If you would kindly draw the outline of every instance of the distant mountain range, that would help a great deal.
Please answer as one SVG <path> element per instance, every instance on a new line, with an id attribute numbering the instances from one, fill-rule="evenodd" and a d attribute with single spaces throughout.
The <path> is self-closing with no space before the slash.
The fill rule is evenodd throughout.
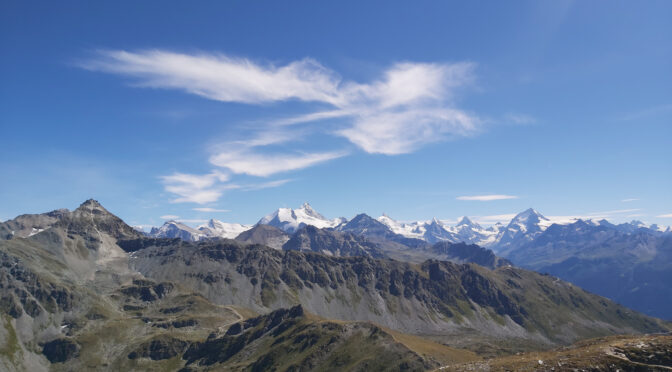
<path id="1" fill-rule="evenodd" d="M 639 221 L 615 225 L 605 220 L 578 220 L 563 224 L 555 223 L 533 209 L 524 210 L 506 224 L 497 224 L 486 228 L 464 216 L 455 225 L 448 225 L 437 219 L 406 223 L 398 222 L 386 215 L 376 219 L 362 213 L 349 220 L 343 218 L 327 219 L 306 203 L 297 209 L 282 208 L 262 218 L 253 228 L 238 224 L 225 224 L 211 219 L 209 225 L 227 226 L 214 233 L 205 226 L 194 229 L 171 220 L 149 234 L 154 237 L 176 237 L 188 241 L 196 241 L 221 237 L 233 238 L 235 233 L 246 230 L 237 240 L 267 245 L 279 249 L 307 250 L 337 256 L 354 256 L 387 257 L 399 260 L 419 263 L 429 259 L 449 260 L 453 262 L 473 262 L 490 268 L 505 265 L 515 265 L 554 275 L 650 315 L 672 319 L 672 229 L 655 225 L 647 226 Z M 38 223 L 30 233 L 41 230 Z M 473 248 L 461 249 L 459 244 Z M 484 248 L 482 253 L 473 253 Z"/>
<path id="2" fill-rule="evenodd" d="M 594 222 L 581 220 L 567 225 L 551 225 L 534 239 L 504 252 L 504 256 L 519 266 L 554 275 L 644 313 L 672 320 L 672 235 L 634 224 L 613 225 L 605 221 Z"/>
<path id="3" fill-rule="evenodd" d="M 256 225 L 270 225 L 291 234 L 308 225 L 316 227 L 367 235 L 369 237 L 377 236 L 409 246 L 418 245 L 420 240 L 432 244 L 443 241 L 458 243 L 462 242 L 488 248 L 504 256 L 527 244 L 532 241 L 552 225 L 568 225 L 572 223 L 559 224 L 550 220 L 535 210 L 530 208 L 518 214 L 506 224 L 498 223 L 488 227 L 484 227 L 465 216 L 460 218 L 457 224 L 451 225 L 435 218 L 429 221 L 399 222 L 384 214 L 375 219 L 365 214 L 360 214 L 349 220 L 343 217 L 328 219 L 313 209 L 307 202 L 297 209 L 287 208 L 280 208 L 260 219 Z M 149 235 L 155 237 L 177 237 L 189 241 L 197 241 L 214 237 L 227 238 L 234 238 L 244 231 L 251 229 L 254 226 L 234 223 L 226 223 L 212 219 L 206 224 L 193 229 L 176 221 L 167 221 L 159 228 L 152 228 Z M 650 230 L 653 234 L 672 233 L 672 227 L 663 228 L 657 225 L 646 226 L 640 221 L 613 225 L 606 221 L 582 220 L 589 224 L 598 225 L 611 225 L 615 229 L 627 233 L 632 233 L 641 229 Z M 376 224 L 373 219 L 381 224 Z"/>
<path id="4" fill-rule="evenodd" d="M 166 222 L 160 227 L 153 227 L 148 235 L 157 238 L 179 238 L 186 241 L 197 241 L 215 238 L 226 238 L 233 239 L 242 233 L 252 228 L 252 226 L 233 223 L 227 223 L 213 219 L 210 219 L 207 224 L 193 228 L 177 221 L 171 220 Z"/>

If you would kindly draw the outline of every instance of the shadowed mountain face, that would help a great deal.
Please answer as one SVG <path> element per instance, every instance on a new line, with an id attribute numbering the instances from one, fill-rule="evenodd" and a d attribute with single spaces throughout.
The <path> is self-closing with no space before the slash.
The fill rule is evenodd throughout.
<path id="1" fill-rule="evenodd" d="M 383 253 L 379 251 L 377 245 L 360 236 L 349 233 L 345 233 L 323 229 L 319 229 L 313 226 L 305 226 L 291 236 L 291 237 L 283 246 L 283 250 L 308 251 L 322 253 L 326 255 L 340 257 L 357 256 L 384 257 Z"/>
<path id="2" fill-rule="evenodd" d="M 238 241 L 248 243 L 265 245 L 277 249 L 282 249 L 283 245 L 290 239 L 290 235 L 276 227 L 269 225 L 259 224 L 248 230 L 243 232 L 234 239 Z"/>
<path id="3" fill-rule="evenodd" d="M 493 269 L 499 267 L 510 266 L 511 262 L 496 256 L 491 250 L 480 247 L 474 244 L 469 245 L 464 243 L 459 243 L 439 242 L 432 246 L 431 251 L 439 255 L 444 259 L 452 262 L 461 263 L 474 263 L 484 267 Z"/>
<path id="4" fill-rule="evenodd" d="M 420 239 L 408 238 L 402 235 L 392 232 L 389 227 L 365 214 L 359 214 L 348 222 L 337 227 L 337 230 L 363 236 L 368 238 L 373 241 L 377 241 L 379 240 L 399 243 L 411 248 L 416 248 L 428 246 L 428 243 Z"/>
<path id="5" fill-rule="evenodd" d="M 317 253 L 277 249 L 229 240 L 186 242 L 179 239 L 156 239 L 144 237 L 91 199 L 72 212 L 61 211 L 44 215 L 23 216 L 0 225 L 11 236 L 0 242 L 0 370 L 157 370 L 226 368 L 297 368 L 308 370 L 338 370 L 343 368 L 420 370 L 436 368 L 440 355 L 455 355 L 454 361 L 465 361 L 475 358 L 470 352 L 450 350 L 428 340 L 438 340 L 453 346 L 494 353 L 537 349 L 597 335 L 664 331 L 669 326 L 554 278 L 509 266 L 490 270 L 473 264 L 463 265 L 434 260 L 416 264 L 365 256 L 335 257 Z M 343 247 L 341 252 L 368 247 L 359 237 L 327 230 L 306 230 L 307 239 Z M 457 245 L 442 252 L 460 258 L 466 248 Z M 255 312 L 269 315 L 238 323 Z M 424 339 L 399 333 L 401 331 L 421 335 Z M 473 259 L 492 259 L 486 254 Z M 42 231 L 31 234 L 38 225 Z"/>
<path id="6" fill-rule="evenodd" d="M 672 235 L 653 232 L 648 229 L 628 230 L 609 224 L 594 225 L 581 221 L 568 225 L 552 225 L 546 231 L 533 241 L 511 252 L 507 257 L 516 264 L 527 268 L 549 273 L 642 312 L 667 319 L 672 319 Z"/>

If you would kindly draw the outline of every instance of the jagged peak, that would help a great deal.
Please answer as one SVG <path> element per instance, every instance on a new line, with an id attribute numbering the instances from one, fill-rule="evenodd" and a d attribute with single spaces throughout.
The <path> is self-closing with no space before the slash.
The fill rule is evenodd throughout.
<path id="1" fill-rule="evenodd" d="M 457 226 L 467 225 L 468 226 L 473 226 L 474 224 L 474 222 L 466 216 L 464 216 L 460 218 L 457 224 Z"/>
<path id="2" fill-rule="evenodd" d="M 318 212 L 314 210 L 312 206 L 307 202 L 304 202 L 298 210 L 302 210 L 306 215 L 319 219 L 326 220 L 326 218 Z"/>
<path id="3" fill-rule="evenodd" d="M 105 209 L 97 200 L 93 199 L 89 199 L 80 204 L 81 205 L 77 208 L 80 209 L 100 209 L 105 210 Z"/>
<path id="4" fill-rule="evenodd" d="M 354 218 L 350 221 L 368 220 L 372 220 L 374 219 L 367 214 L 365 213 L 360 213 L 353 217 Z"/>
<path id="5" fill-rule="evenodd" d="M 127 224 L 120 218 L 107 210 L 95 199 L 89 199 L 84 202 L 67 217 L 76 220 L 85 225 L 94 225 L 95 230 L 105 232 L 118 239 L 136 237 L 140 236 L 140 233 Z"/>
<path id="6" fill-rule="evenodd" d="M 512 222 L 518 222 L 534 220 L 548 220 L 546 217 L 532 208 L 528 208 L 528 209 L 518 214 L 513 218 Z"/>
<path id="7" fill-rule="evenodd" d="M 110 217 L 119 218 L 110 212 L 100 204 L 97 200 L 93 199 L 89 199 L 84 202 L 76 209 L 72 212 L 76 215 L 82 214 L 83 213 L 87 215 L 92 213 L 100 217 Z"/>

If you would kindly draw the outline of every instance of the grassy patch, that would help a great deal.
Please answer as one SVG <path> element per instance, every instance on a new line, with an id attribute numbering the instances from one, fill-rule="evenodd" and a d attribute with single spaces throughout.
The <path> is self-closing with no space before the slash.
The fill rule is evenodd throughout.
<path id="1" fill-rule="evenodd" d="M 4 344 L 0 345 L 0 356 L 10 361 L 14 364 L 16 364 L 16 360 L 15 357 L 17 353 L 21 352 L 21 350 L 15 330 L 7 316 L 2 316 L 2 322 L 7 334 L 7 337 Z"/>

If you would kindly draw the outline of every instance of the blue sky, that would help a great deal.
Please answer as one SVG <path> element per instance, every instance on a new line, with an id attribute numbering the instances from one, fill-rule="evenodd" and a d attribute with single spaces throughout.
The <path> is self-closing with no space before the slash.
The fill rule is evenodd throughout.
<path id="1" fill-rule="evenodd" d="M 637 220 L 672 225 L 672 4 L 668 1 L 614 2 L 458 2 L 422 1 L 257 2 L 247 1 L 182 3 L 150 2 L 46 2 L 4 1 L 0 6 L 0 126 L 0 219 L 64 207 L 73 208 L 91 196 L 133 225 L 159 225 L 170 214 L 193 224 L 211 217 L 225 221 L 251 223 L 280 206 L 296 207 L 306 200 L 328 217 L 350 216 L 363 211 L 375 216 L 383 212 L 402 220 L 475 216 L 486 222 L 533 207 L 546 215 L 604 217 L 614 221 Z"/>

